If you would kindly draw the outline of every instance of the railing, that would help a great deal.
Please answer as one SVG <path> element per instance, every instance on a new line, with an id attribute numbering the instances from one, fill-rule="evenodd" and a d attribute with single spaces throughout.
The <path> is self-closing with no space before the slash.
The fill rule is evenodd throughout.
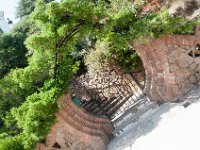
<path id="1" fill-rule="evenodd" d="M 120 70 L 113 69 L 111 70 L 107 70 L 98 75 L 92 76 L 87 73 L 78 77 L 74 78 L 71 82 L 70 87 L 73 94 L 75 96 L 81 100 L 81 105 L 84 109 L 93 114 L 98 115 L 104 115 L 112 119 L 117 117 L 123 114 L 126 110 L 135 105 L 140 104 L 143 100 L 146 101 L 144 92 L 143 94 L 143 90 L 145 83 L 145 75 L 144 71 L 136 73 L 127 73 Z M 138 78 L 138 73 L 140 78 Z"/>

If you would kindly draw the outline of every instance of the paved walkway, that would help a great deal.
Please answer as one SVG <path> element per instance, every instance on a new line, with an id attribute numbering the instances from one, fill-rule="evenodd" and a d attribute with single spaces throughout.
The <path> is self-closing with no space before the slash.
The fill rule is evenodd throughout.
<path id="1" fill-rule="evenodd" d="M 200 148 L 200 87 L 191 92 L 183 98 L 184 102 L 177 104 L 173 104 L 167 103 L 163 104 L 152 114 L 145 119 L 141 119 L 135 123 L 133 125 L 130 129 L 121 135 L 121 136 L 114 138 L 108 146 L 108 150 L 199 150 Z"/>

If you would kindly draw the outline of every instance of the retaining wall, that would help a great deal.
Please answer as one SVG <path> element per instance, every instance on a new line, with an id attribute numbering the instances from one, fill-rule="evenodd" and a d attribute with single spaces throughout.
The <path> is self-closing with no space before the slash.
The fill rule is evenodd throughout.
<path id="1" fill-rule="evenodd" d="M 199 83 L 200 79 L 200 57 L 198 48 L 198 44 L 200 44 L 200 27 L 198 24 L 195 29 L 195 35 L 167 35 L 162 37 L 158 39 L 154 39 L 150 40 L 147 44 L 134 45 L 134 49 L 138 52 L 139 55 L 142 60 L 145 70 L 146 76 L 146 84 L 144 90 L 145 93 L 155 101 L 175 101 L 192 88 L 192 86 Z"/>
<path id="2" fill-rule="evenodd" d="M 37 144 L 36 149 L 37 150 L 46 150 L 48 147 L 48 150 L 52 150 L 56 148 L 59 149 L 59 148 L 63 150 L 105 150 L 109 141 L 112 136 L 113 127 L 109 119 L 102 117 L 93 116 L 89 114 L 84 110 L 78 107 L 71 101 L 71 96 L 68 94 L 66 94 L 60 98 L 59 103 L 60 109 L 58 113 L 56 115 L 57 119 L 57 123 L 53 126 L 51 130 L 47 136 L 45 143 L 41 144 Z"/>

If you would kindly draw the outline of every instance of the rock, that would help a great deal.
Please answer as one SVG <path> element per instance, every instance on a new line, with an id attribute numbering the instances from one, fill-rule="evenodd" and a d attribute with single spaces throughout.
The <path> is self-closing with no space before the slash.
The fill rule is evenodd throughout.
<path id="1" fill-rule="evenodd" d="M 175 48 L 174 51 L 171 52 L 168 56 L 169 61 L 170 63 L 174 63 L 178 58 L 181 54 L 181 52 L 176 50 Z"/>
<path id="2" fill-rule="evenodd" d="M 197 80 L 195 76 L 191 76 L 189 79 L 192 84 L 196 84 L 197 82 Z"/>
<path id="3" fill-rule="evenodd" d="M 176 64 L 171 64 L 170 67 L 170 71 L 173 72 L 174 72 L 180 69 L 180 67 Z"/>
<path id="4" fill-rule="evenodd" d="M 180 65 L 180 66 L 185 68 L 192 64 L 193 62 L 193 58 L 188 55 L 184 53 L 182 53 L 178 58 L 178 65 Z"/>
<path id="5" fill-rule="evenodd" d="M 197 63 L 199 66 L 200 62 L 200 57 L 199 57 L 195 58 L 196 65 Z"/>
<path id="6" fill-rule="evenodd" d="M 190 71 L 195 71 L 197 68 L 198 67 L 197 64 L 193 63 L 189 66 Z"/>

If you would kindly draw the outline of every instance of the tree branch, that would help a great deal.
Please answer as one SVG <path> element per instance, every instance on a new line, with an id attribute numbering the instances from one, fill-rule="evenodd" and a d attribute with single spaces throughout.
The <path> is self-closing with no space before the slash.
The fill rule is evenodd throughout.
<path id="1" fill-rule="evenodd" d="M 61 48 L 62 45 L 66 42 L 70 40 L 73 36 L 79 32 L 80 26 L 84 24 L 86 22 L 84 20 L 80 20 L 79 19 L 80 23 L 76 25 L 72 31 L 73 32 L 71 32 L 66 35 L 60 40 L 57 42 L 56 47 L 57 48 Z"/>

